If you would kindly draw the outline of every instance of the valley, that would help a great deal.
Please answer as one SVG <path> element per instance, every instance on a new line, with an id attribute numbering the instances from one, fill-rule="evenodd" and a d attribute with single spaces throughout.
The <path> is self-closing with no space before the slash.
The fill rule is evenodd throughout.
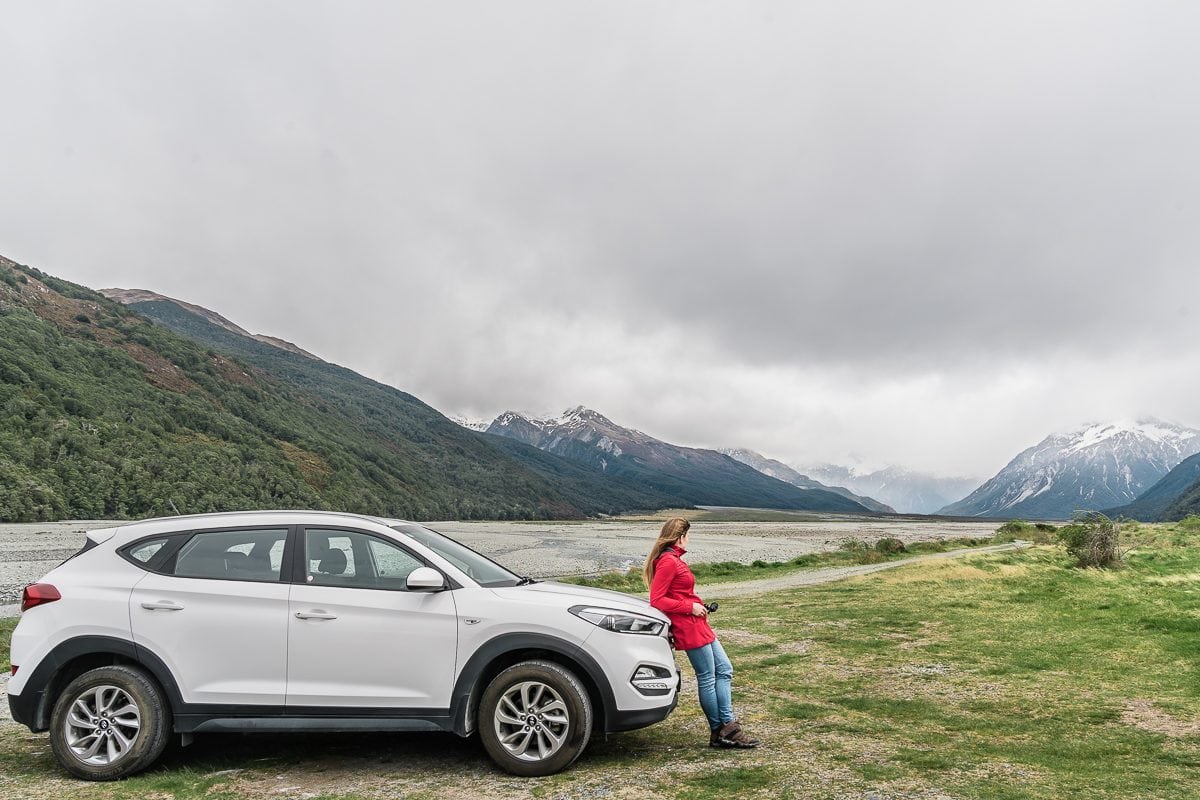
<path id="1" fill-rule="evenodd" d="M 520 574 L 538 578 L 592 575 L 641 564 L 661 525 L 662 518 L 649 518 L 548 522 L 477 522 L 455 521 L 427 523 L 431 528 L 459 540 Z M 976 522 L 893 520 L 827 514 L 812 518 L 763 522 L 695 522 L 689 559 L 692 563 L 780 561 L 811 553 L 836 549 L 849 538 L 871 542 L 883 537 L 895 537 L 907 543 L 940 538 L 990 537 L 998 526 L 994 520 Z M 36 580 L 81 547 L 86 531 L 120 524 L 112 521 L 0 524 L 0 616 L 14 613 L 23 585 Z"/>

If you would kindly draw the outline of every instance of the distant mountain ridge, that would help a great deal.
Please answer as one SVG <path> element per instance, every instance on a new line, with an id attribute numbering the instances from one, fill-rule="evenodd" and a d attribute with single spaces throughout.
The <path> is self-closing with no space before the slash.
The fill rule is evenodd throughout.
<path id="1" fill-rule="evenodd" d="M 619 425 L 594 410 L 577 405 L 556 418 L 538 419 L 513 411 L 500 414 L 487 429 L 488 434 L 514 439 L 555 454 L 593 465 L 608 474 L 623 476 L 635 482 L 681 498 L 689 504 L 772 508 L 859 513 L 868 512 L 863 505 L 838 493 L 818 488 L 804 489 L 765 475 L 753 468 L 717 451 L 673 445 L 639 431 Z"/>
<path id="2" fill-rule="evenodd" d="M 834 492 L 861 504 L 869 510 L 882 513 L 895 513 L 895 509 L 870 497 L 859 495 L 841 486 L 827 485 L 797 471 L 791 467 L 775 459 L 770 459 L 755 451 L 744 448 L 729 448 L 718 451 L 769 476 L 804 489 L 822 489 Z"/>
<path id="3" fill-rule="evenodd" d="M 894 465 L 882 469 L 865 472 L 831 463 L 797 467 L 803 473 L 824 483 L 844 486 L 854 492 L 869 496 L 894 508 L 901 513 L 934 514 L 947 505 L 963 497 L 982 482 L 978 478 L 938 476 Z"/>
<path id="4" fill-rule="evenodd" d="M 166 302 L 173 303 L 217 326 L 231 332 L 311 359 L 321 361 L 318 357 L 292 343 L 277 337 L 260 334 L 252 334 L 221 315 L 201 306 L 156 293 L 148 290 L 134 289 L 106 288 L 98 290 L 100 294 L 123 305 L 132 306 L 143 303 Z"/>
<path id="5" fill-rule="evenodd" d="M 1066 519 L 1079 511 L 1108 509 L 1132 503 L 1186 458 L 1200 451 L 1200 431 L 1151 418 L 1129 423 L 1092 423 L 1068 432 L 1051 434 L 1039 443 L 1019 453 L 999 473 L 962 500 L 939 511 L 945 515 Z"/>
<path id="6" fill-rule="evenodd" d="M 1106 510 L 1106 514 L 1112 517 L 1127 517 L 1143 521 L 1178 520 L 1192 513 L 1200 513 L 1200 452 L 1183 460 L 1130 504 Z"/>

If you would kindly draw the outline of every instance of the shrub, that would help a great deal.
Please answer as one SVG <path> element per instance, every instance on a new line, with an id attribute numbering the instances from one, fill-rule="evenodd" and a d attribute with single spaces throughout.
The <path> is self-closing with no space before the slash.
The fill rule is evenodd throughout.
<path id="1" fill-rule="evenodd" d="M 876 541 L 874 545 L 874 549 L 881 554 L 888 555 L 907 552 L 905 545 L 900 539 L 892 537 L 883 537 Z"/>
<path id="2" fill-rule="evenodd" d="M 1121 545 L 1120 524 L 1099 512 L 1084 512 L 1076 516 L 1072 523 L 1058 530 L 1058 538 L 1066 546 L 1067 552 L 1076 558 L 1078 566 L 1104 568 L 1119 566 L 1124 554 Z"/>
<path id="3" fill-rule="evenodd" d="M 1033 526 L 1022 520 L 1017 520 L 1013 519 L 1005 523 L 998 528 L 994 537 L 993 541 L 1000 543 L 1015 541 L 1019 539 L 1026 539 L 1032 536 Z"/>
<path id="4" fill-rule="evenodd" d="M 1176 523 L 1176 529 L 1186 533 L 1200 533 L 1200 515 L 1192 514 Z"/>
<path id="5" fill-rule="evenodd" d="M 858 539 L 851 538 L 842 541 L 839 546 L 840 550 L 853 553 L 863 551 L 868 549 L 866 543 Z"/>
<path id="6" fill-rule="evenodd" d="M 857 554 L 856 562 L 860 564 L 873 564 L 882 562 L 886 560 L 886 556 L 880 551 L 868 547 Z"/>
<path id="7" fill-rule="evenodd" d="M 1032 524 L 1021 520 L 1010 520 L 997 529 L 993 542 L 1000 543 L 1012 542 L 1019 540 L 1030 541 L 1036 544 L 1054 544 L 1058 539 L 1058 529 L 1055 525 L 1041 522 Z"/>

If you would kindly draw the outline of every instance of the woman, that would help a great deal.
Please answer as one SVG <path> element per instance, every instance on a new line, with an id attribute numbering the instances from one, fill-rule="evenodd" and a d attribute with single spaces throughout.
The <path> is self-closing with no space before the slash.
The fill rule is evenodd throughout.
<path id="1" fill-rule="evenodd" d="M 733 715 L 731 698 L 732 666 L 713 630 L 706 619 L 708 611 L 700 597 L 695 594 L 695 577 L 681 557 L 686 553 L 690 523 L 683 518 L 672 518 L 665 523 L 645 562 L 643 576 L 650 593 L 650 604 L 665 613 L 670 618 L 675 648 L 684 650 L 696 673 L 700 704 L 707 718 L 711 733 L 709 746 L 723 748 L 754 748 L 759 742 L 745 733 Z"/>

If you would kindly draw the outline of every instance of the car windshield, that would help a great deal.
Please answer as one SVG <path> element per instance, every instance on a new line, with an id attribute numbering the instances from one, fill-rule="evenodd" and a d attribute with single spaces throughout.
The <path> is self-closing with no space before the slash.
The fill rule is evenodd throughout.
<path id="1" fill-rule="evenodd" d="M 460 569 L 482 586 L 490 588 L 520 585 L 524 580 L 495 562 L 448 537 L 418 525 L 403 524 L 391 526 L 393 529 L 414 539 L 432 550 Z"/>

